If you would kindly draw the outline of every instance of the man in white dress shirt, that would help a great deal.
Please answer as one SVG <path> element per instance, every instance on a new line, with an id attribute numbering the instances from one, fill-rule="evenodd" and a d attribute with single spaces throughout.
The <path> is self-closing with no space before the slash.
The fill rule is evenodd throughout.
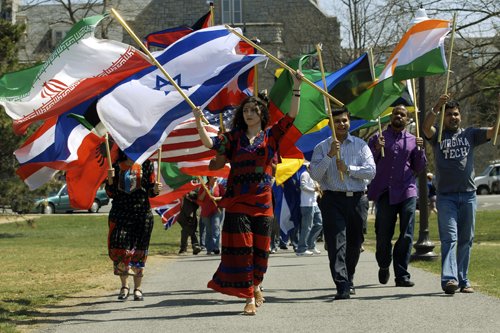
<path id="1" fill-rule="evenodd" d="M 337 138 L 335 142 L 332 136 L 315 146 L 310 167 L 311 177 L 318 182 L 323 193 L 320 208 L 322 213 L 324 234 L 327 246 L 331 273 L 337 288 L 335 299 L 348 299 L 355 292 L 353 280 L 356 266 L 359 259 L 361 246 L 364 240 L 363 231 L 363 225 L 368 215 L 369 202 L 365 194 L 366 189 L 366 181 L 375 178 L 376 168 L 372 154 L 367 144 L 362 140 L 349 134 L 350 123 L 349 112 L 344 108 L 337 108 L 332 111 L 333 123 Z M 341 180 L 339 170 L 343 172 L 343 180 Z M 337 160 L 337 152 L 341 154 Z"/>

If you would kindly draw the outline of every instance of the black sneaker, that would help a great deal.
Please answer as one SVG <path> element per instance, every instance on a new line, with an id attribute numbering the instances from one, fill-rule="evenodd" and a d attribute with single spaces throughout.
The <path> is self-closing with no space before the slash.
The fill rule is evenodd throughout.
<path id="1" fill-rule="evenodd" d="M 389 268 L 380 268 L 378 274 L 379 282 L 382 284 L 387 284 L 389 280 L 390 276 L 390 273 Z"/>
<path id="2" fill-rule="evenodd" d="M 196 255 L 200 253 L 201 252 L 201 248 L 199 246 L 195 246 L 194 248 L 193 246 L 193 255 Z"/>
<path id="3" fill-rule="evenodd" d="M 177 253 L 182 254 L 187 252 L 187 248 L 181 248 L 179 252 Z"/>
<path id="4" fill-rule="evenodd" d="M 410 280 L 402 280 L 400 281 L 396 281 L 396 286 L 399 287 L 412 287 L 416 284 Z"/>
<path id="5" fill-rule="evenodd" d="M 285 245 L 281 246 L 280 245 L 280 249 L 284 250 L 288 250 L 288 247 Z"/>

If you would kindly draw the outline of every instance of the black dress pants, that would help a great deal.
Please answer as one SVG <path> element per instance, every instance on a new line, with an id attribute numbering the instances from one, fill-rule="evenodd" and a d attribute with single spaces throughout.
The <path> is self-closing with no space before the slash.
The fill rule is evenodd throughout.
<path id="1" fill-rule="evenodd" d="M 353 284 L 355 269 L 359 259 L 361 246 L 364 240 L 363 231 L 363 225 L 367 218 L 368 214 L 369 202 L 366 195 L 354 196 L 347 196 L 329 191 L 324 191 L 320 208 L 322 213 L 325 241 L 327 245 L 332 277 L 338 290 L 348 290 Z"/>

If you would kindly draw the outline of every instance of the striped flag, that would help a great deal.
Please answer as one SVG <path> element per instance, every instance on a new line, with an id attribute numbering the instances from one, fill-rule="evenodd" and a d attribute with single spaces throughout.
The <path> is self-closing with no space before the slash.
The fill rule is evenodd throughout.
<path id="1" fill-rule="evenodd" d="M 162 144 L 170 132 L 179 124 L 192 116 L 192 108 L 174 88 L 157 68 L 148 68 L 134 75 L 108 91 L 97 103 L 97 111 L 102 122 L 119 146 L 131 159 L 140 164 L 154 153 Z M 239 41 L 238 37 L 221 26 L 217 26 L 196 31 L 177 41 L 157 56 L 159 62 L 184 91 L 194 104 L 204 108 L 216 94 L 220 92 L 228 83 L 258 63 L 266 59 L 264 55 L 237 55 L 234 50 Z"/>
<path id="2" fill-rule="evenodd" d="M 87 100 L 60 116 L 48 120 L 17 150 L 14 153 L 20 165 L 16 172 L 31 189 L 34 190 L 48 181 L 60 170 L 69 170 L 81 167 L 93 152 L 93 149 L 102 143 L 103 139 L 92 134 L 85 127 L 75 120 L 65 116 L 70 113 L 82 114 L 94 100 Z"/>
<path id="3" fill-rule="evenodd" d="M 13 126 L 16 134 L 24 134 L 28 126 L 37 120 L 45 120 L 59 115 L 102 92 L 131 75 L 151 65 L 141 52 L 131 46 L 114 41 L 95 39 L 94 32 L 96 26 L 107 14 L 83 19 L 74 25 L 53 53 L 45 63 L 25 70 L 5 74 L 0 80 L 0 105 L 4 106 L 7 113 L 14 121 Z"/>
<path id="4" fill-rule="evenodd" d="M 162 162 L 166 162 L 170 163 L 177 162 L 201 160 L 211 159 L 216 156 L 216 151 L 207 148 L 202 144 L 198 130 L 196 126 L 195 118 L 192 117 L 176 126 L 169 134 L 162 145 Z M 217 126 L 209 125 L 205 125 L 205 128 L 211 137 L 216 136 L 218 132 Z M 149 159 L 154 160 L 158 159 L 157 152 Z"/>
<path id="5" fill-rule="evenodd" d="M 280 226 L 280 233 L 282 238 L 285 242 L 288 241 L 291 231 L 295 228 L 299 226 L 300 222 L 300 177 L 306 166 L 303 166 L 281 185 L 273 184 L 273 191 L 275 195 L 276 205 L 274 208 L 274 213 L 278 218 Z"/>
<path id="6" fill-rule="evenodd" d="M 447 69 L 447 65 L 444 50 L 444 40 L 450 29 L 450 21 L 446 20 L 428 20 L 419 23 L 412 27 L 402 38 L 392 53 L 377 82 L 373 85 L 359 97 L 345 107 L 355 116 L 368 120 L 376 119 L 396 100 L 401 96 L 406 87 L 400 81 L 437 74 L 445 73 Z"/>
<path id="7" fill-rule="evenodd" d="M 191 28 L 183 27 L 174 28 L 156 32 L 150 34 L 145 37 L 144 42 L 145 46 L 149 49 L 150 46 L 154 46 L 161 47 L 165 48 L 169 46 L 179 39 L 197 30 L 207 28 L 212 26 L 211 21 L 211 11 L 208 11 L 205 15 L 200 18 Z"/>

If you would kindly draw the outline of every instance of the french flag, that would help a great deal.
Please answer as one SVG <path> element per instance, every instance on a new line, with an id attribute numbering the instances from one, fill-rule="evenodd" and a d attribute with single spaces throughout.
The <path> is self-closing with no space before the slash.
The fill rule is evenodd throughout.
<path id="1" fill-rule="evenodd" d="M 74 119 L 65 117 L 70 113 L 83 114 L 96 97 L 83 102 L 61 115 L 47 120 L 14 154 L 21 165 L 16 172 L 30 188 L 32 190 L 37 188 L 54 177 L 57 172 L 61 170 L 67 171 L 81 167 L 93 152 L 94 148 L 100 145 L 104 139 L 96 136 Z"/>

